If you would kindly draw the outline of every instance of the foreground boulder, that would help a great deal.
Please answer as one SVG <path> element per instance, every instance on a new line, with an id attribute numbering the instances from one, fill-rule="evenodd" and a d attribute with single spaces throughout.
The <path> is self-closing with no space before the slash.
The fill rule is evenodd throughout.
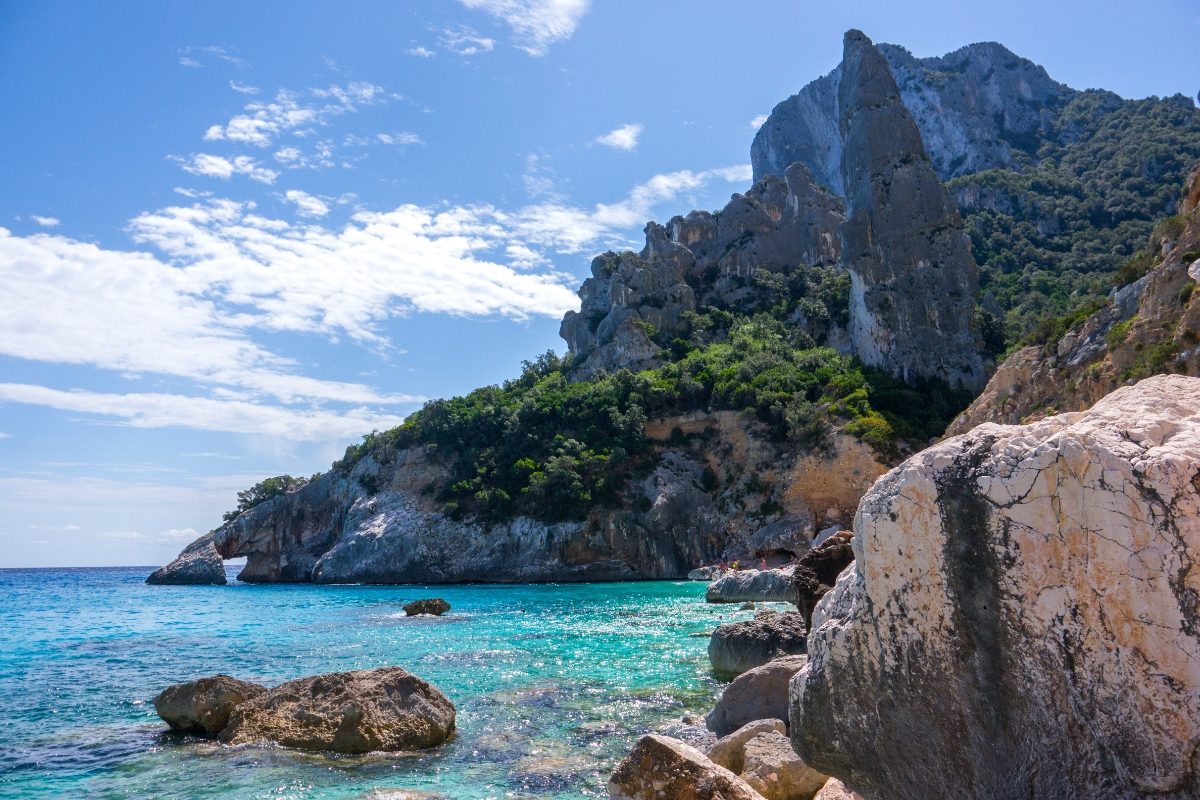
<path id="1" fill-rule="evenodd" d="M 741 570 L 728 573 L 712 582 L 707 588 L 705 598 L 709 603 L 728 603 L 752 601 L 773 602 L 791 602 L 794 598 L 791 573 L 781 570 Z"/>
<path id="2" fill-rule="evenodd" d="M 810 800 L 824 785 L 830 777 L 813 769 L 796 754 L 787 736 L 777 731 L 762 732 L 748 741 L 743 748 L 743 766 L 739 776 L 768 800 Z"/>
<path id="3" fill-rule="evenodd" d="M 806 629 L 802 615 L 797 612 L 779 613 L 771 611 L 758 612 L 754 619 L 719 626 L 711 636 L 708 651 L 713 670 L 720 675 L 732 677 L 767 663 L 782 656 L 806 653 Z"/>
<path id="4" fill-rule="evenodd" d="M 719 736 L 725 736 L 753 721 L 771 719 L 788 720 L 788 702 L 787 698 L 789 682 L 807 663 L 807 655 L 792 655 L 778 658 L 743 673 L 727 686 L 711 712 L 705 718 L 706 726 Z"/>
<path id="5" fill-rule="evenodd" d="M 174 731 L 210 736 L 215 736 L 226 727 L 235 708 L 247 701 L 266 693 L 266 687 L 244 681 L 222 674 L 171 686 L 159 693 L 153 701 L 156 712 Z"/>
<path id="6" fill-rule="evenodd" d="M 869 798 L 1179 798 L 1200 796 L 1196 745 L 1200 740 L 1200 482 L 1200 379 L 1161 375 L 1118 390 L 1086 412 L 1061 415 L 1023 426 L 982 425 L 916 455 L 881 479 L 862 501 L 855 524 L 855 563 L 816 608 L 807 669 L 792 682 L 792 743 L 808 764 L 844 780 Z"/>
<path id="7" fill-rule="evenodd" d="M 611 777 L 608 786 L 609 795 L 612 800 L 763 800 L 762 796 L 731 771 L 714 763 L 698 750 L 682 742 L 659 735 L 647 735 L 640 739 L 628 756 L 620 762 Z"/>
<path id="8" fill-rule="evenodd" d="M 403 608 L 407 616 L 426 615 L 440 616 L 450 610 L 451 606 L 448 602 L 441 598 L 433 598 L 414 601 L 404 605 Z"/>
<path id="9" fill-rule="evenodd" d="M 743 769 L 746 743 L 760 734 L 773 732 L 780 734 L 786 734 L 786 724 L 780 719 L 760 719 L 749 723 L 722 737 L 707 749 L 706 754 L 709 759 L 739 775 Z"/>
<path id="10" fill-rule="evenodd" d="M 156 570 L 146 578 L 146 583 L 153 585 L 225 585 L 227 581 L 223 558 L 216 548 L 212 534 L 207 534 L 186 547 L 174 561 Z"/>
<path id="11" fill-rule="evenodd" d="M 403 751 L 423 749 L 443 743 L 453 735 L 455 728 L 455 709 L 448 699 L 434 686 L 398 667 L 325 674 L 288 682 L 236 708 L 219 738 L 226 744 L 269 742 L 293 748 L 355 754 L 377 751 Z"/>

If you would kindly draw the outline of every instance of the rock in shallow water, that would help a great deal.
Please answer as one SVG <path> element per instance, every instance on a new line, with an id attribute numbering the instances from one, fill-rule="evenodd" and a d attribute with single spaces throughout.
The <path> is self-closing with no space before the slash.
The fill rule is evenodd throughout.
<path id="1" fill-rule="evenodd" d="M 869 797 L 946 799 L 968 797 L 1193 798 L 1200 795 L 1197 755 L 1200 720 L 1200 379 L 1161 375 L 1115 391 L 1086 412 L 1061 415 L 1023 426 L 982 425 L 916 455 L 881 479 L 862 501 L 855 524 L 855 566 L 845 571 L 814 612 L 808 668 L 792 682 L 792 743 L 810 765 L 843 779 Z"/>
<path id="2" fill-rule="evenodd" d="M 613 773 L 608 784 L 609 797 L 613 800 L 763 800 L 762 796 L 732 772 L 714 763 L 698 750 L 682 742 L 658 735 L 648 735 L 641 738 L 628 756 L 622 760 Z"/>
<path id="3" fill-rule="evenodd" d="M 245 702 L 267 692 L 266 687 L 244 681 L 222 674 L 171 686 L 159 693 L 153 701 L 156 712 L 174 731 L 213 736 L 225 728 L 235 708 Z"/>
<path id="4" fill-rule="evenodd" d="M 441 598 L 433 598 L 414 601 L 404 605 L 403 609 L 408 616 L 429 615 L 439 616 L 445 613 L 451 609 L 450 603 Z"/>
<path id="5" fill-rule="evenodd" d="M 212 534 L 208 534 L 189 545 L 174 561 L 154 571 L 146 580 L 147 585 L 225 585 L 227 581 L 223 559 L 215 546 Z"/>
<path id="6" fill-rule="evenodd" d="M 768 800 L 810 800 L 826 783 L 829 777 L 813 769 L 795 753 L 787 736 L 777 731 L 771 731 L 758 734 L 745 743 L 743 750 L 743 766 L 739 776 Z"/>
<path id="7" fill-rule="evenodd" d="M 786 728 L 782 719 L 760 719 L 746 724 L 718 740 L 706 750 L 706 755 L 714 762 L 738 775 L 742 772 L 744 765 L 744 749 L 747 742 L 761 734 L 773 732 L 780 734 L 786 734 Z"/>
<path id="8" fill-rule="evenodd" d="M 226 744 L 269 742 L 293 748 L 354 754 L 378 751 L 403 751 L 423 749 L 444 743 L 455 731 L 455 708 L 436 687 L 398 667 L 325 674 L 287 682 L 237 707 L 219 738 Z"/>
<path id="9" fill-rule="evenodd" d="M 790 573 L 779 570 L 741 570 L 729 573 L 711 583 L 706 591 L 705 602 L 716 603 L 729 603 L 751 601 L 774 602 L 791 602 L 795 596 Z"/>
<path id="10" fill-rule="evenodd" d="M 706 726 L 719 736 L 725 736 L 756 720 L 788 720 L 788 686 L 791 678 L 807 664 L 807 655 L 791 655 L 778 658 L 743 673 L 727 686 L 711 712 L 705 717 Z"/>
<path id="11" fill-rule="evenodd" d="M 778 613 L 771 611 L 762 611 L 752 620 L 721 625 L 714 632 L 710 640 L 708 652 L 713 670 L 720 675 L 732 677 L 767 663 L 782 656 L 806 653 L 806 630 L 803 617 L 799 612 Z"/>

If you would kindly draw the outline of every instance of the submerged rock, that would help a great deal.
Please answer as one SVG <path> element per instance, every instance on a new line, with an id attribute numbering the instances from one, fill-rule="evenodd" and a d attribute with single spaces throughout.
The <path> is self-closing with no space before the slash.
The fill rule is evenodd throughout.
<path id="1" fill-rule="evenodd" d="M 237 707 L 219 738 L 226 744 L 269 742 L 292 748 L 349 753 L 419 750 L 443 744 L 455 731 L 455 708 L 436 687 L 398 667 L 325 674 L 287 682 Z"/>
<path id="2" fill-rule="evenodd" d="M 164 690 L 154 698 L 153 704 L 158 715 L 175 731 L 210 736 L 215 736 L 226 727 L 235 708 L 247 701 L 268 692 L 266 687 L 240 680 L 223 674 L 173 685 Z"/>
<path id="3" fill-rule="evenodd" d="M 791 683 L 792 744 L 811 766 L 843 779 L 869 797 L 930 798 L 996 797 L 1181 798 L 1200 796 L 1196 743 L 1200 740 L 1200 419 L 1200 379 L 1161 375 L 1118 390 L 1085 412 L 1065 414 L 1022 426 L 985 424 L 916 455 L 881 479 L 862 501 L 855 523 L 855 561 L 814 612 L 808 668 Z"/>
<path id="4" fill-rule="evenodd" d="M 788 720 L 788 703 L 787 698 L 789 681 L 807 664 L 807 655 L 790 655 L 778 658 L 743 673 L 727 686 L 712 710 L 705 718 L 706 726 L 719 736 L 724 736 L 755 720 L 771 719 Z"/>
<path id="5" fill-rule="evenodd" d="M 738 775 L 742 772 L 744 764 L 744 748 L 747 742 L 760 734 L 772 732 L 786 734 L 785 724 L 782 719 L 764 718 L 746 724 L 723 736 L 707 749 L 706 754 L 711 760 Z"/>
<path id="6" fill-rule="evenodd" d="M 620 762 L 611 777 L 608 786 L 609 795 L 612 800 L 763 800 L 762 796 L 731 771 L 713 762 L 698 750 L 680 741 L 652 734 L 641 738 L 627 757 Z"/>
<path id="7" fill-rule="evenodd" d="M 225 585 L 227 581 L 223 558 L 215 546 L 212 533 L 198 539 L 186 547 L 174 561 L 156 570 L 147 577 L 145 583 L 155 585 Z"/>
<path id="8" fill-rule="evenodd" d="M 427 615 L 440 616 L 451 609 L 450 603 L 441 598 L 433 598 L 419 600 L 408 603 L 403 606 L 406 616 Z"/>
<path id="9" fill-rule="evenodd" d="M 708 653 L 713 670 L 720 675 L 735 676 L 783 656 L 806 653 L 806 630 L 802 615 L 796 612 L 777 613 L 772 611 L 758 612 L 755 619 L 718 626 L 710 639 Z"/>
<path id="10" fill-rule="evenodd" d="M 772 602 L 791 602 L 794 597 L 791 574 L 782 570 L 751 570 L 732 571 L 711 583 L 706 591 L 705 600 L 710 603 L 730 603 L 751 601 Z"/>

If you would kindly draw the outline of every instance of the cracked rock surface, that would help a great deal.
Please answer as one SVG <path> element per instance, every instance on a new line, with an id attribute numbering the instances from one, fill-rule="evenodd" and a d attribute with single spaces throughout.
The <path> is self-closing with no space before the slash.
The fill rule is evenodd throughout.
<path id="1" fill-rule="evenodd" d="M 807 763 L 870 798 L 1179 798 L 1200 796 L 1200 568 L 1200 378 L 1155 376 L 1107 396 L 1087 412 L 1064 414 L 1020 427 L 985 424 L 916 455 L 881 479 L 859 505 L 853 543 L 856 559 L 816 608 L 808 641 L 809 665 L 790 685 L 792 743 Z"/>

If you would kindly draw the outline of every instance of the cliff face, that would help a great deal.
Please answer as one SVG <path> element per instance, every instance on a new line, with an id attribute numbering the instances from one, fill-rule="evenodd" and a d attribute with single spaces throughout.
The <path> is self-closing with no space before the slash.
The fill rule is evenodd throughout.
<path id="1" fill-rule="evenodd" d="M 748 280 L 759 269 L 785 274 L 798 266 L 835 264 L 841 252 L 836 227 L 844 220 L 841 201 L 817 188 L 805 167 L 796 164 L 781 176 L 767 176 L 743 194 L 736 194 L 719 214 L 698 211 L 672 218 L 665 226 L 652 222 L 645 227 L 646 243 L 641 252 L 605 253 L 592 261 L 590 277 L 580 287 L 581 309 L 567 313 L 559 330 L 575 359 L 575 378 L 586 379 L 601 370 L 644 369 L 661 364 L 661 346 L 652 341 L 657 334 L 666 339 L 688 333 L 684 313 L 703 305 L 736 308 L 752 301 L 758 289 Z"/>
<path id="2" fill-rule="evenodd" d="M 358 461 L 348 473 L 332 470 L 299 489 L 258 505 L 187 547 L 176 561 L 151 575 L 151 583 L 224 583 L 222 559 L 248 558 L 239 580 L 264 582 L 399 583 L 566 581 L 682 578 L 698 564 L 754 557 L 753 534 L 761 527 L 779 519 L 804 520 L 806 537 L 820 527 L 848 519 L 859 497 L 885 469 L 867 446 L 847 436 L 837 437 L 830 454 L 797 454 L 767 443 L 753 425 L 730 412 L 665 419 L 647 423 L 647 435 L 662 443 L 657 468 L 631 484 L 617 507 L 594 509 L 584 521 L 547 523 L 522 516 L 491 526 L 470 519 L 456 520 L 441 512 L 429 489 L 446 479 L 445 469 L 421 448 L 376 452 Z M 696 443 L 669 444 L 675 429 Z"/>
<path id="3" fill-rule="evenodd" d="M 840 228 L 844 261 L 851 274 L 850 331 L 853 352 L 867 364 L 879 366 L 905 380 L 934 379 L 976 392 L 986 379 L 971 321 L 978 290 L 978 274 L 958 213 L 929 160 L 913 118 L 901 102 L 899 90 L 884 57 L 862 32 L 851 31 L 846 38 L 838 92 L 839 122 L 843 140 L 841 171 L 851 216 Z"/>
<path id="4" fill-rule="evenodd" d="M 1040 140 L 1051 134 L 1056 111 L 1066 105 L 1078 92 L 1052 80 L 1043 68 L 994 43 L 973 44 L 942 57 L 917 59 L 898 45 L 878 45 L 896 81 L 902 102 L 911 114 L 939 177 L 943 180 L 995 167 L 1011 167 L 1035 151 Z M 808 84 L 798 93 L 777 105 L 754 139 L 751 155 L 755 179 L 782 173 L 793 162 L 803 163 L 812 173 L 817 183 L 840 195 L 847 193 L 841 169 L 844 134 L 838 123 L 842 113 L 837 93 L 844 65 L 840 65 L 829 74 Z"/>
<path id="5" fill-rule="evenodd" d="M 1200 166 L 1191 173 L 1178 214 L 1159 227 L 1149 244 L 1156 264 L 1144 277 L 1113 291 L 1104 306 L 1056 339 L 1016 351 L 999 367 L 975 401 L 951 424 L 948 434 L 964 433 L 982 422 L 1014 423 L 1086 408 L 1120 386 L 1156 373 L 1171 372 L 1200 376 L 1200 297 L 1193 292 L 1200 278 Z"/>
<path id="6" fill-rule="evenodd" d="M 1112 393 L 1086 412 L 1064 414 L 1020 427 L 985 424 L 916 455 L 880 479 L 864 498 L 855 517 L 854 561 L 816 608 L 808 641 L 809 665 L 791 681 L 791 740 L 806 763 L 871 798 L 947 800 L 961 798 L 1192 798 L 1200 791 L 1200 704 L 1200 565 L 1200 379 L 1160 375 Z"/>

